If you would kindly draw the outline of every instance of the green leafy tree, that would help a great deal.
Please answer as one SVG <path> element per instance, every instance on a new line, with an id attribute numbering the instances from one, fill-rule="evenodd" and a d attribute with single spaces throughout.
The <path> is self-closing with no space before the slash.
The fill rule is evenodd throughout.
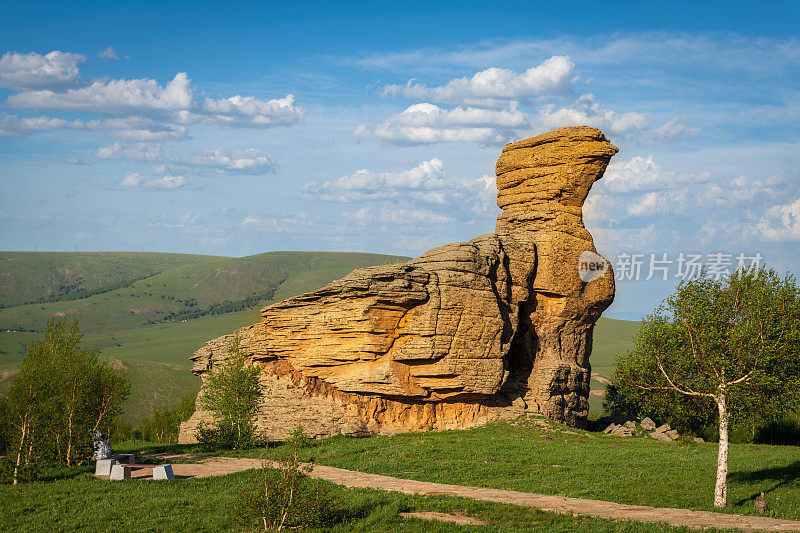
<path id="1" fill-rule="evenodd" d="M 185 396 L 171 408 L 161 409 L 154 412 L 152 416 L 147 418 L 140 423 L 138 430 L 140 438 L 148 441 L 161 443 L 172 444 L 177 443 L 178 436 L 181 423 L 189 419 L 195 410 L 195 398 L 191 395 Z"/>
<path id="2" fill-rule="evenodd" d="M 727 485 L 729 432 L 732 415 L 744 418 L 756 416 L 765 421 L 782 416 L 796 408 L 800 382 L 800 290 L 790 274 L 782 279 L 771 269 L 762 268 L 751 272 L 740 271 L 724 280 L 716 280 L 704 275 L 688 282 L 682 282 L 664 304 L 645 320 L 637 336 L 634 350 L 617 360 L 613 393 L 632 404 L 645 397 L 650 405 L 667 412 L 672 404 L 676 416 L 692 418 L 693 413 L 701 420 L 709 418 L 709 407 L 715 407 L 719 438 L 719 447 L 714 499 L 714 507 L 725 507 L 727 503 Z"/>
<path id="3" fill-rule="evenodd" d="M 214 420 L 214 427 L 201 427 L 198 433 L 198 440 L 222 447 L 238 449 L 250 446 L 255 442 L 255 426 L 253 420 L 258 404 L 261 392 L 261 386 L 259 381 L 260 367 L 248 360 L 246 355 L 241 350 L 238 336 L 234 336 L 229 349 L 229 356 L 226 361 L 215 366 L 209 374 L 204 384 L 201 400 L 203 407 L 212 413 Z"/>
<path id="4" fill-rule="evenodd" d="M 29 344 L 19 372 L 2 401 L 3 426 L 11 429 L 11 435 L 5 439 L 13 462 L 11 477 L 14 483 L 25 476 L 23 470 L 31 474 L 34 465 L 52 463 L 71 466 L 80 460 L 88 458 L 92 452 L 92 434 L 95 429 L 108 434 L 113 428 L 131 385 L 123 369 L 115 368 L 108 360 L 100 360 L 96 351 L 80 348 L 82 338 L 77 319 L 68 325 L 65 320 L 49 320 L 44 335 Z"/>

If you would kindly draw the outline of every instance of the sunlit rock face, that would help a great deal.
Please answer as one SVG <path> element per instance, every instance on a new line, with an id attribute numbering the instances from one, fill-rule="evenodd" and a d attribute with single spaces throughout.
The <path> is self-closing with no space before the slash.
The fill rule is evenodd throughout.
<path id="1" fill-rule="evenodd" d="M 582 207 L 593 183 L 601 178 L 610 159 L 618 151 L 599 130 L 587 126 L 561 129 L 504 146 L 496 166 L 499 214 L 495 233 L 436 248 L 408 262 L 360 269 L 314 292 L 294 297 L 261 310 L 262 322 L 238 330 L 242 350 L 263 369 L 261 376 L 264 391 L 256 420 L 259 430 L 270 439 L 283 439 L 299 424 L 311 435 L 380 434 L 419 430 L 464 428 L 531 411 L 578 427 L 586 424 L 593 325 L 615 297 L 611 266 L 598 256 L 582 218 Z M 194 374 L 202 375 L 226 360 L 233 334 L 211 341 L 192 356 Z M 200 410 L 181 428 L 180 442 L 192 442 L 199 423 L 210 420 L 208 413 Z M 585 257 L 595 257 L 591 276 L 585 275 Z"/>

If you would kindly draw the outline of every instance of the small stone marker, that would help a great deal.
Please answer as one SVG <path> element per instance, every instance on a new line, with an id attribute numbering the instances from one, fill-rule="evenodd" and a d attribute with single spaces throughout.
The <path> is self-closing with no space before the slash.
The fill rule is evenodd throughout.
<path id="1" fill-rule="evenodd" d="M 97 459 L 96 464 L 95 475 L 97 476 L 102 475 L 107 476 L 111 474 L 112 468 L 118 462 L 114 459 L 106 458 L 104 459 Z"/>
<path id="2" fill-rule="evenodd" d="M 111 472 L 109 478 L 111 480 L 127 480 L 131 478 L 131 473 L 129 468 L 125 468 L 122 464 L 114 464 L 111 469 Z"/>
<path id="3" fill-rule="evenodd" d="M 648 417 L 646 417 L 646 418 L 642 420 L 640 426 L 641 424 L 642 429 L 646 430 L 647 431 L 652 431 L 656 429 L 656 426 L 653 420 Z"/>
<path id="4" fill-rule="evenodd" d="M 153 480 L 170 480 L 174 478 L 173 472 L 171 464 L 157 465 L 153 470 Z"/>

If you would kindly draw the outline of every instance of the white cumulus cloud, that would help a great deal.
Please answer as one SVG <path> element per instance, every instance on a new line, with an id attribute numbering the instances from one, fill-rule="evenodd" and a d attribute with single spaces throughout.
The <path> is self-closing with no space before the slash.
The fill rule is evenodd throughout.
<path id="1" fill-rule="evenodd" d="M 112 46 L 109 45 L 106 49 L 99 53 L 99 57 L 105 59 L 119 60 L 119 58 L 114 50 Z"/>
<path id="2" fill-rule="evenodd" d="M 511 135 L 510 130 L 527 125 L 527 117 L 513 106 L 502 110 L 497 110 L 463 106 L 448 110 L 431 103 L 419 103 L 410 107 L 375 126 L 361 125 L 355 132 L 356 137 L 372 137 L 388 143 L 403 144 L 427 144 L 449 142 L 468 142 L 501 143 L 507 141 Z"/>
<path id="3" fill-rule="evenodd" d="M 126 174 L 120 181 L 120 185 L 127 187 L 138 187 L 143 183 L 144 179 L 140 174 L 135 172 L 131 172 Z"/>
<path id="4" fill-rule="evenodd" d="M 699 134 L 701 128 L 689 126 L 675 117 L 671 120 L 655 129 L 652 133 L 653 140 L 660 142 L 676 142 L 691 138 Z"/>
<path id="5" fill-rule="evenodd" d="M 586 125 L 595 127 L 610 135 L 622 135 L 632 132 L 643 130 L 649 126 L 650 121 L 644 114 L 636 112 L 630 112 L 619 114 L 611 110 L 601 108 L 592 94 L 583 94 L 577 100 L 568 106 L 559 108 L 552 104 L 545 105 L 539 112 L 539 118 L 543 126 L 548 129 L 552 129 L 561 127 Z"/>
<path id="6" fill-rule="evenodd" d="M 146 181 L 142 184 L 148 188 L 157 189 L 172 190 L 184 187 L 186 184 L 186 179 L 182 176 L 171 176 L 167 175 L 159 178 L 154 178 Z"/>
<path id="7" fill-rule="evenodd" d="M 777 242 L 790 241 L 795 242 L 800 241 L 800 196 L 797 199 L 788 204 L 774 206 L 768 209 L 763 217 L 756 225 L 756 229 L 761 237 L 769 241 L 779 241 Z"/>
<path id="8" fill-rule="evenodd" d="M 35 132 L 62 129 L 93 131 L 108 130 L 112 137 L 131 141 L 146 142 L 184 139 L 187 135 L 187 129 L 183 126 L 173 126 L 160 123 L 147 118 L 131 116 L 94 120 L 83 120 L 79 119 L 67 120 L 62 118 L 45 116 L 23 117 L 6 113 L 0 113 L 0 136 L 17 136 Z"/>
<path id="9" fill-rule="evenodd" d="M 202 106 L 202 112 L 210 119 L 223 124 L 238 126 L 250 126 L 257 127 L 291 125 L 300 122 L 304 117 L 305 113 L 304 109 L 294 105 L 294 96 L 290 94 L 285 97 L 266 101 L 259 100 L 253 97 L 243 97 L 238 95 L 225 99 L 205 99 Z"/>
<path id="10" fill-rule="evenodd" d="M 0 86 L 19 91 L 7 97 L 5 104 L 9 108 L 91 113 L 109 118 L 146 119 L 158 121 L 161 127 L 137 128 L 121 128 L 114 133 L 116 137 L 130 140 L 151 141 L 184 138 L 187 131 L 181 127 L 198 123 L 257 128 L 295 125 L 305 118 L 305 110 L 296 104 L 292 93 L 280 98 L 264 100 L 251 96 L 238 95 L 227 98 L 198 97 L 187 73 L 180 72 L 163 85 L 153 78 L 121 79 L 99 79 L 90 83 L 81 79 L 76 64 L 86 58 L 81 55 L 56 52 L 47 55 L 7 53 L 0 60 Z M 16 135 L 37 130 L 31 129 L 4 127 L 2 135 Z M 104 58 L 118 58 L 110 46 L 99 55 Z"/>
<path id="11" fill-rule="evenodd" d="M 120 114 L 139 114 L 143 111 L 177 111 L 191 107 L 193 96 L 189 78 L 186 73 L 178 73 L 172 80 L 162 87 L 154 79 L 144 79 L 97 81 L 86 87 L 71 89 L 59 94 L 51 90 L 30 91 L 14 94 L 8 97 L 7 103 L 10 107 L 61 110 L 77 110 L 97 113 Z"/>
<path id="12" fill-rule="evenodd" d="M 150 162 L 155 164 L 154 173 L 160 173 L 211 175 L 260 175 L 275 172 L 276 164 L 268 154 L 253 148 L 241 150 L 206 149 L 194 154 L 180 155 L 157 144 L 149 143 L 140 143 L 126 144 L 118 142 L 111 145 L 98 148 L 95 154 L 98 159 L 120 159 L 138 162 Z"/>
<path id="13" fill-rule="evenodd" d="M 391 172 L 376 172 L 365 169 L 319 184 L 314 182 L 306 183 L 302 190 L 302 198 L 310 200 L 320 200 L 347 203 L 359 203 L 377 201 L 392 202 L 398 205 L 409 201 L 420 202 L 442 209 L 457 209 L 479 215 L 486 213 L 495 205 L 496 190 L 494 177 L 486 175 L 476 178 L 449 177 L 444 170 L 444 164 L 438 157 L 427 161 L 423 161 L 411 169 Z"/>
<path id="14" fill-rule="evenodd" d="M 568 56 L 553 56 L 539 65 L 520 73 L 508 69 L 493 67 L 478 72 L 470 78 L 465 77 L 452 79 L 446 85 L 435 87 L 428 87 L 410 80 L 406 85 L 387 85 L 382 92 L 386 95 L 409 97 L 444 103 L 496 106 L 499 100 L 521 99 L 545 95 L 562 94 L 571 89 L 574 65 Z"/>
<path id="15" fill-rule="evenodd" d="M 686 173 L 680 174 L 663 168 L 654 161 L 653 156 L 635 156 L 626 161 L 613 161 L 609 164 L 602 180 L 597 183 L 596 187 L 602 192 L 626 193 L 659 190 L 681 186 L 691 183 L 705 182 L 711 179 L 711 173 L 707 171 L 696 173 Z"/>
<path id="16" fill-rule="evenodd" d="M 0 59 L 0 87 L 16 90 L 45 89 L 62 89 L 76 85 L 80 82 L 78 64 L 86 59 L 85 55 L 53 51 L 47 54 L 6 52 Z"/>
<path id="17" fill-rule="evenodd" d="M 177 176 L 165 175 L 160 177 L 156 177 L 148 179 L 136 172 L 127 173 L 119 182 L 121 186 L 129 188 L 142 188 L 160 190 L 173 190 L 185 187 L 188 184 L 183 176 Z"/>

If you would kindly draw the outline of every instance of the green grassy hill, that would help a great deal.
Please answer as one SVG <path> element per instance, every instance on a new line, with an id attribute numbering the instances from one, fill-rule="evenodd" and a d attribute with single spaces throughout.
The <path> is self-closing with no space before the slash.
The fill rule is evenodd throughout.
<path id="1" fill-rule="evenodd" d="M 257 321 L 259 308 L 300 293 L 314 290 L 358 268 L 407 259 L 400 256 L 357 253 L 315 252 L 271 252 L 242 258 L 226 258 L 210 256 L 193 256 L 195 263 L 184 261 L 125 286 L 79 299 L 11 306 L 0 310 L 0 393 L 8 386 L 29 342 L 43 329 L 48 319 L 79 317 L 85 345 L 100 351 L 101 355 L 120 361 L 128 371 L 133 383 L 125 414 L 128 420 L 134 422 L 159 408 L 171 405 L 186 394 L 195 394 L 199 389 L 199 379 L 191 375 L 188 357 L 208 340 Z M 47 272 L 68 264 L 67 254 L 42 254 L 57 257 L 58 261 L 53 268 L 47 266 L 47 257 L 38 260 L 26 258 L 37 272 Z M 120 254 L 123 267 L 117 267 L 111 255 L 102 258 L 108 268 L 117 272 L 130 263 L 126 254 Z M 33 274 L 19 275 L 18 279 L 42 279 Z M 129 280 L 144 274 L 141 268 L 129 276 Z M 180 254 L 143 254 L 158 256 L 180 256 Z M 115 279 L 109 274 L 102 279 Z M 20 253 L 28 257 L 36 253 Z M 93 254 L 72 254 L 80 257 Z"/>
<path id="2" fill-rule="evenodd" d="M 633 348 L 633 340 L 642 322 L 619 320 L 601 317 L 596 324 L 594 329 L 592 354 L 590 358 L 592 369 L 590 400 L 591 415 L 598 415 L 601 411 L 605 388 L 614 370 L 615 356 L 620 353 L 624 353 Z"/>
<path id="3" fill-rule="evenodd" d="M 90 296 L 83 299 L 13 306 L 0 310 L 0 330 L 42 331 L 49 317 L 80 317 L 82 329 L 87 332 L 115 331 L 159 322 L 194 319 L 207 314 L 218 314 L 255 307 L 272 299 L 282 284 L 288 282 L 293 293 L 317 288 L 320 282 L 324 283 L 349 273 L 352 269 L 387 261 L 398 261 L 401 257 L 370 254 L 303 252 L 272 252 L 241 258 L 213 258 L 200 263 L 177 266 L 132 283 L 128 286 Z"/>
<path id="4" fill-rule="evenodd" d="M 0 252 L 0 308 L 54 299 L 77 299 L 93 293 L 112 289 L 178 266 L 194 264 L 218 258 L 211 256 L 171 253 L 121 252 Z"/>

